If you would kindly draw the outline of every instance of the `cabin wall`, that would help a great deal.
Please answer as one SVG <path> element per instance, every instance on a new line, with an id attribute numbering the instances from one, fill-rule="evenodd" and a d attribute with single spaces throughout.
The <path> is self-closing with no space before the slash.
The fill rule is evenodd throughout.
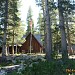
<path id="1" fill-rule="evenodd" d="M 42 48 L 42 47 L 38 41 L 37 41 L 33 35 L 32 36 L 31 46 L 32 48 L 31 52 L 33 53 L 37 53 L 41 52 Z M 21 48 L 21 50 L 25 53 L 29 53 L 30 51 L 30 37 L 29 35 L 26 39 L 25 44 L 24 42 Z"/>

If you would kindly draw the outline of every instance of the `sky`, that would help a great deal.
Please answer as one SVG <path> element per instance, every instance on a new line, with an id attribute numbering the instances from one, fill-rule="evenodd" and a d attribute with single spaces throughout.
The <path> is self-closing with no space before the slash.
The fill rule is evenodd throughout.
<path id="1" fill-rule="evenodd" d="M 28 11 L 30 5 L 32 9 L 33 18 L 34 22 L 34 26 L 35 28 L 37 24 L 37 20 L 40 9 L 38 7 L 35 2 L 35 0 L 19 0 L 21 1 L 21 5 L 19 9 L 20 11 L 20 17 L 23 23 L 25 23 L 26 26 L 26 23 L 27 13 Z"/>

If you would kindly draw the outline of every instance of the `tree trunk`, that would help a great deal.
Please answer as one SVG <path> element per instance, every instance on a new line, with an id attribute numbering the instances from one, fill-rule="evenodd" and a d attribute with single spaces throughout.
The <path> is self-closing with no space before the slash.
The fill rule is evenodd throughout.
<path id="1" fill-rule="evenodd" d="M 71 44 L 69 31 L 68 20 L 68 13 L 66 13 L 66 22 L 67 32 L 67 36 L 68 46 L 68 50 L 69 54 L 72 54 Z"/>
<path id="2" fill-rule="evenodd" d="M 14 56 L 14 28 L 13 30 L 13 35 L 12 46 L 12 53 Z"/>
<path id="3" fill-rule="evenodd" d="M 45 15 L 45 2 L 44 4 L 45 0 L 42 0 L 42 5 L 43 15 L 44 27 L 44 41 L 43 46 L 46 51 L 46 29 L 45 18 L 46 18 Z"/>
<path id="4" fill-rule="evenodd" d="M 9 44 L 7 47 L 8 56 L 10 54 L 9 49 Z"/>
<path id="5" fill-rule="evenodd" d="M 51 56 L 52 52 L 52 41 L 51 30 L 50 17 L 49 11 L 48 0 L 45 0 L 45 8 L 46 16 L 45 14 L 46 18 L 46 51 L 45 49 L 46 53 L 46 57 L 48 61 L 51 61 L 52 59 L 52 54 Z"/>
<path id="6" fill-rule="evenodd" d="M 17 48 L 18 50 L 17 45 L 16 43 L 16 45 L 16 49 L 15 54 L 17 54 Z"/>
<path id="7" fill-rule="evenodd" d="M 7 50 L 6 46 L 6 42 L 7 32 L 6 34 L 7 29 L 8 19 L 8 0 L 6 0 L 5 7 L 5 18 L 4 31 L 3 41 L 2 52 L 2 61 L 5 61 L 6 60 L 6 56 L 7 52 L 6 54 Z"/>
<path id="8" fill-rule="evenodd" d="M 58 0 L 58 4 L 59 16 L 59 24 L 61 35 L 61 43 L 62 55 L 62 59 L 64 60 L 68 59 L 68 55 L 67 46 L 66 36 L 64 24 L 64 19 L 62 6 L 61 1 L 63 0 Z"/>

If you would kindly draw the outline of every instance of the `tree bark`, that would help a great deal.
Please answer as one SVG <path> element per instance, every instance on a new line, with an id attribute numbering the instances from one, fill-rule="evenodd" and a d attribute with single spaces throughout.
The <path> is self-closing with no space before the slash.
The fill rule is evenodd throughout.
<path id="1" fill-rule="evenodd" d="M 2 53 L 2 61 L 5 61 L 6 60 L 6 56 L 7 52 L 6 54 L 7 50 L 6 46 L 6 42 L 7 32 L 6 34 L 7 29 L 8 19 L 8 0 L 6 0 L 5 7 L 5 18 L 4 31 L 3 40 Z"/>
<path id="2" fill-rule="evenodd" d="M 50 17 L 49 11 L 48 0 L 45 0 L 45 10 L 46 14 L 45 12 L 46 16 L 45 14 L 46 18 L 46 51 L 45 49 L 46 53 L 46 57 L 48 61 L 51 61 L 52 59 L 52 54 L 51 56 L 52 52 L 52 39 L 51 30 Z"/>
<path id="3" fill-rule="evenodd" d="M 67 32 L 67 36 L 68 46 L 68 50 L 69 54 L 72 54 L 71 44 L 69 31 L 68 20 L 68 13 L 66 13 L 66 24 Z"/>
<path id="4" fill-rule="evenodd" d="M 45 14 L 45 0 L 42 0 L 42 5 L 43 15 L 44 27 L 44 41 L 43 46 L 46 51 L 46 26 L 45 17 L 46 19 Z"/>
<path id="5" fill-rule="evenodd" d="M 12 53 L 14 56 L 14 28 L 13 30 L 13 36 L 12 40 L 13 38 L 12 43 Z"/>
<path id="6" fill-rule="evenodd" d="M 17 48 L 18 50 L 17 46 L 18 46 L 16 43 L 16 49 L 15 54 L 17 54 Z"/>
<path id="7" fill-rule="evenodd" d="M 64 60 L 68 59 L 68 55 L 67 46 L 66 36 L 64 24 L 64 19 L 62 6 L 61 1 L 63 0 L 58 0 L 58 4 L 59 16 L 59 24 L 61 35 L 61 44 L 62 56 L 63 61 Z"/>

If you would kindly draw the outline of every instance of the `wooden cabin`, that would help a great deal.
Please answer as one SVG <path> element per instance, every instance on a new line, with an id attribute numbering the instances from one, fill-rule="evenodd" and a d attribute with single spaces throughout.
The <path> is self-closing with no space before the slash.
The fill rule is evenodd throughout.
<path id="1" fill-rule="evenodd" d="M 26 41 L 22 44 L 21 48 L 22 52 L 27 53 L 31 53 L 29 52 L 34 53 L 41 53 L 43 51 L 43 47 L 41 43 L 39 42 L 42 42 L 37 39 L 38 36 L 32 35 L 34 34 L 29 33 L 25 39 Z M 41 39 L 40 38 L 40 40 L 41 40 Z M 30 50 L 30 48 L 31 48 L 31 49 Z"/>

